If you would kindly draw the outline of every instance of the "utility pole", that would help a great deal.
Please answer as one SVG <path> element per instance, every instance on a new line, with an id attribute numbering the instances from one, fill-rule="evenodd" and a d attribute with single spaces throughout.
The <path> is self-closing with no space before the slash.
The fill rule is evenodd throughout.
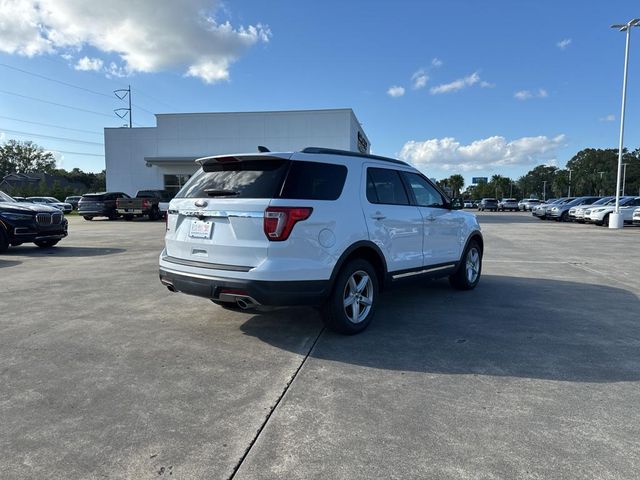
<path id="1" fill-rule="evenodd" d="M 543 181 L 543 201 L 546 201 L 546 187 L 547 181 Z"/>
<path id="2" fill-rule="evenodd" d="M 123 119 L 128 116 L 129 122 L 129 128 L 132 128 L 132 108 L 131 93 L 131 89 L 130 84 L 127 89 L 118 89 L 113 92 L 116 97 L 121 100 L 128 98 L 128 108 L 122 108 L 114 109 L 114 113 L 120 118 Z"/>
<path id="3" fill-rule="evenodd" d="M 625 196 L 626 175 L 626 168 L 628 164 L 629 163 L 623 163 L 623 173 L 622 192 L 622 196 Z"/>
<path id="4" fill-rule="evenodd" d="M 605 172 L 603 171 L 598 172 L 600 175 L 600 185 L 599 192 L 600 196 L 603 196 L 603 187 L 602 182 L 603 176 Z"/>
<path id="5" fill-rule="evenodd" d="M 637 27 L 640 23 L 640 19 L 633 19 L 625 24 L 620 24 L 612 25 L 611 28 L 615 28 L 622 32 L 626 33 L 625 55 L 622 92 L 622 99 L 619 142 L 618 164 L 616 186 L 616 192 L 615 211 L 610 214 L 609 224 L 609 228 L 616 229 L 623 228 L 624 224 L 623 218 L 620 213 L 620 192 L 622 164 L 624 129 L 626 94 L 630 38 L 630 34 L 632 27 Z"/>
<path id="6" fill-rule="evenodd" d="M 571 180 L 572 170 L 570 169 L 568 169 L 569 175 L 569 180 L 568 193 L 568 197 L 571 197 Z"/>

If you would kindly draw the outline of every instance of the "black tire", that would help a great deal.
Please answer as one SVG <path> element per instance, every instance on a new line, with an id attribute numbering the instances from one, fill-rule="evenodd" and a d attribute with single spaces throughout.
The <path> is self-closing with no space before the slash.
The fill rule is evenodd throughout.
<path id="1" fill-rule="evenodd" d="M 609 220 L 610 214 L 608 214 L 603 218 L 603 222 L 599 225 L 607 226 L 608 228 L 609 224 Z"/>
<path id="2" fill-rule="evenodd" d="M 91 216 L 84 216 L 83 218 L 87 221 L 92 221 L 93 219 L 93 217 Z"/>
<path id="3" fill-rule="evenodd" d="M 2 226 L 0 226 L 0 253 L 3 253 L 7 251 L 10 245 L 8 235 Z"/>
<path id="4" fill-rule="evenodd" d="M 569 220 L 569 216 L 568 212 L 563 212 L 559 219 L 559 221 L 564 222 L 568 222 Z"/>
<path id="5" fill-rule="evenodd" d="M 377 275 L 372 265 L 364 259 L 356 259 L 351 261 L 342 268 L 336 278 L 330 296 L 321 309 L 323 321 L 327 328 L 338 333 L 349 335 L 360 333 L 367 328 L 374 316 L 378 301 L 379 287 Z M 355 293 L 352 285 L 361 282 L 366 283 L 362 289 L 358 291 L 359 298 L 349 293 Z M 357 313 L 363 304 L 365 309 L 364 315 L 357 323 L 352 320 Z M 353 298 L 352 304 L 345 306 L 346 298 Z M 368 306 L 364 300 L 371 302 Z M 353 309 L 357 303 L 357 310 Z M 353 284 L 350 281 L 353 277 Z"/>
<path id="6" fill-rule="evenodd" d="M 38 247 L 43 248 L 49 248 L 54 246 L 60 241 L 58 240 L 41 240 L 39 241 L 34 241 L 34 242 Z"/>
<path id="7" fill-rule="evenodd" d="M 475 240 L 471 240 L 467 246 L 461 258 L 461 260 L 456 272 L 449 276 L 450 285 L 454 288 L 460 290 L 470 290 L 476 287 L 481 277 L 482 263 L 482 250 L 479 245 Z M 467 264 L 471 259 L 474 252 L 477 254 L 477 262 L 475 262 L 477 271 L 474 279 L 468 278 L 471 276 L 467 274 Z"/>
<path id="8" fill-rule="evenodd" d="M 149 220 L 151 221 L 155 221 L 159 219 L 160 217 L 160 213 L 157 208 L 153 208 L 148 215 Z"/>
<path id="9" fill-rule="evenodd" d="M 119 215 L 114 211 L 108 215 L 108 219 L 110 220 L 114 220 L 118 219 Z"/>
<path id="10" fill-rule="evenodd" d="M 123 217 L 125 221 L 132 221 L 134 217 L 134 216 L 129 214 L 125 214 Z"/>

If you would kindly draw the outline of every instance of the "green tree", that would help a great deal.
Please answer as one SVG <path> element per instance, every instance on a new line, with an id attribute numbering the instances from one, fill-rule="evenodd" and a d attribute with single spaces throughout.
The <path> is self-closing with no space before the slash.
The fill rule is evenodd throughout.
<path id="1" fill-rule="evenodd" d="M 41 147 L 30 141 L 20 141 L 11 139 L 0 146 L 0 178 L 11 173 L 51 173 L 55 168 L 55 159 L 52 153 L 46 151 Z"/>
<path id="2" fill-rule="evenodd" d="M 461 191 L 464 186 L 464 177 L 459 174 L 453 174 L 448 179 L 448 184 L 453 191 L 454 197 L 459 197 Z"/>

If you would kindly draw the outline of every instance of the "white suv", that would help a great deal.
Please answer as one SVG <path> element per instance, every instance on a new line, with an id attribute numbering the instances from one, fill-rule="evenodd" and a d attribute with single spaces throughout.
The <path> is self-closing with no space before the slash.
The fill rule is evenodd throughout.
<path id="1" fill-rule="evenodd" d="M 436 277 L 448 276 L 452 287 L 468 291 L 476 286 L 481 276 L 483 240 L 475 215 L 460 211 L 438 188 L 416 169 L 399 160 L 338 150 L 310 147 L 299 152 L 246 154 L 209 157 L 198 160 L 201 167 L 170 203 L 167 219 L 166 245 L 160 256 L 160 281 L 171 290 L 204 297 L 224 307 L 245 309 L 263 305 L 320 305 L 327 328 L 352 335 L 365 329 L 373 317 L 381 290 L 395 280 L 416 275 Z"/>

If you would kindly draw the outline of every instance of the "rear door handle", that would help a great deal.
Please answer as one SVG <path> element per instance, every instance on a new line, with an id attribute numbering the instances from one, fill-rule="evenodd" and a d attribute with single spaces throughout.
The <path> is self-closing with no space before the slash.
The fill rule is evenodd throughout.
<path id="1" fill-rule="evenodd" d="M 424 220 L 429 221 L 433 221 L 437 218 L 433 215 L 430 215 L 424 218 L 426 219 Z"/>
<path id="2" fill-rule="evenodd" d="M 373 214 L 372 213 L 371 218 L 377 220 L 381 220 L 386 218 L 387 217 L 380 212 L 377 212 Z"/>

